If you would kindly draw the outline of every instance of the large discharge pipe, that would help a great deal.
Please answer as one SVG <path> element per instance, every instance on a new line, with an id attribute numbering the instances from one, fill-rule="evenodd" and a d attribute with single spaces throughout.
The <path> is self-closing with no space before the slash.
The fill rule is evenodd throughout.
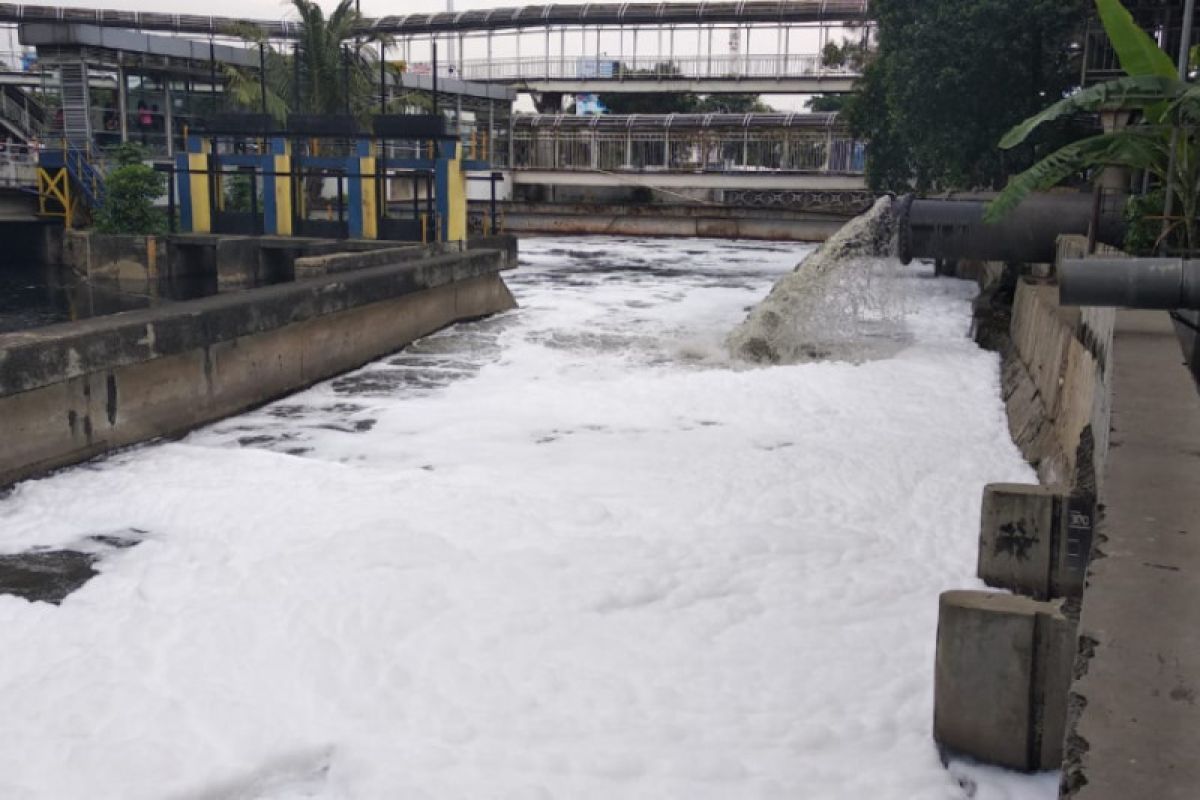
<path id="1" fill-rule="evenodd" d="M 1088 235 L 1096 208 L 1093 196 L 1084 194 L 1046 194 L 1031 196 L 1004 218 L 996 223 L 985 223 L 982 216 L 989 200 L 983 198 L 919 199 L 905 196 L 897 200 L 899 256 L 903 264 L 915 259 L 972 260 L 1037 263 L 1051 263 L 1055 260 L 1057 236 L 1065 234 Z M 1119 247 L 1123 240 L 1125 223 L 1119 210 L 1110 207 L 1099 209 L 1096 240 Z"/>
<path id="2" fill-rule="evenodd" d="M 1142 309 L 1200 309 L 1200 260 L 1143 258 L 1091 258 L 1087 259 L 1064 259 L 1058 271 L 1061 304 L 1076 306 L 1113 306 Z"/>

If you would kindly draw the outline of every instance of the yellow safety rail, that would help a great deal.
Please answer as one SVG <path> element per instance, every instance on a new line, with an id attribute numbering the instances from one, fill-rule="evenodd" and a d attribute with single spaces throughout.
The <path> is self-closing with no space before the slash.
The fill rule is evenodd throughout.
<path id="1" fill-rule="evenodd" d="M 69 173 L 65 166 L 52 170 L 38 167 L 36 173 L 39 214 L 45 216 L 58 216 L 63 217 L 66 229 L 72 229 L 74 221 L 74 204 L 77 200 L 71 194 Z M 58 208 L 52 206 L 57 202 Z"/>

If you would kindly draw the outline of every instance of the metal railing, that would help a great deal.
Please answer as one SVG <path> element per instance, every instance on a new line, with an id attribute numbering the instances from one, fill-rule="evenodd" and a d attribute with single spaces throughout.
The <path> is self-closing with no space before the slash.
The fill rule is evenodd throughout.
<path id="1" fill-rule="evenodd" d="M 866 147 L 863 143 L 843 133 L 716 131 L 695 133 L 649 132 L 614 133 L 591 131 L 518 131 L 513 133 L 513 169 L 562 171 L 647 172 L 788 172 L 861 175 L 864 169 Z"/>
<path id="2" fill-rule="evenodd" d="M 438 63 L 439 76 L 460 78 L 465 80 L 502 82 L 528 80 L 597 80 L 601 81 L 686 79 L 807 78 L 857 78 L 857 72 L 850 67 L 826 66 L 818 54 L 727 54 L 671 57 L 653 54 L 621 57 L 601 56 L 535 56 L 516 58 L 473 59 L 457 64 Z M 412 64 L 410 69 L 419 74 L 430 70 L 429 64 Z"/>
<path id="3" fill-rule="evenodd" d="M 19 102 L 0 88 L 0 114 L 9 124 L 13 125 L 17 132 L 27 140 L 41 137 L 44 133 L 44 125 L 30 109 L 28 104 Z"/>
<path id="4" fill-rule="evenodd" d="M 0 145 L 0 187 L 9 188 L 28 188 L 36 186 L 37 155 L 35 150 L 24 144 L 7 144 Z"/>

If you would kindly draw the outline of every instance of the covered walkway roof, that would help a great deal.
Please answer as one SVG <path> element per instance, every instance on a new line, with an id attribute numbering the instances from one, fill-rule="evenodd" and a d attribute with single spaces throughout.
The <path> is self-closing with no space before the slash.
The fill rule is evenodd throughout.
<path id="1" fill-rule="evenodd" d="M 673 2 L 554 4 L 397 15 L 366 21 L 363 30 L 405 35 L 569 26 L 703 25 L 729 23 L 807 23 L 867 20 L 868 0 L 741 0 L 737 2 Z M 78 23 L 106 27 L 219 35 L 232 33 L 237 25 L 254 24 L 272 38 L 294 38 L 298 32 L 297 24 L 288 21 L 250 20 L 204 15 L 0 3 L 0 23 Z"/>
<path id="2" fill-rule="evenodd" d="M 401 35 L 444 32 L 479 31 L 551 26 L 646 25 L 678 24 L 689 25 L 724 23 L 794 23 L 866 20 L 867 0 L 742 0 L 738 2 L 681 2 L 550 4 L 387 16 L 373 22 L 370 27 L 375 30 Z"/>

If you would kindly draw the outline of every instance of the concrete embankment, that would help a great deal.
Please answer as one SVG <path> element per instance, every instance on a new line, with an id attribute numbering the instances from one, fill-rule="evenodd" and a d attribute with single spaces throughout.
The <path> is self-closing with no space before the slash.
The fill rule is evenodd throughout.
<path id="1" fill-rule="evenodd" d="M 178 434 L 196 426 L 238 412 L 362 364 L 450 324 L 510 309 L 516 304 L 498 273 L 510 264 L 513 242 L 496 238 L 501 249 L 481 249 L 350 269 L 342 258 L 334 274 L 0 336 L 0 486 L 141 441 Z"/>
<path id="2" fill-rule="evenodd" d="M 511 233 L 572 234 L 736 238 L 784 241 L 823 241 L 838 231 L 847 220 L 865 208 L 861 202 L 848 209 L 826 213 L 775 208 L 744 208 L 720 206 L 678 205 L 638 205 L 514 202 L 505 204 L 503 210 L 504 230 Z"/>
<path id="3" fill-rule="evenodd" d="M 983 290 L 976 304 L 976 339 L 1001 353 L 1001 384 L 1012 438 L 1038 472 L 1039 484 L 986 486 L 982 495 L 977 574 L 989 586 L 1015 594 L 980 591 L 947 592 L 942 598 L 938 635 L 934 735 L 946 747 L 989 762 L 1021 770 L 1057 769 L 1062 760 L 1068 693 L 1075 659 L 1077 614 L 1092 539 L 1096 488 L 1108 447 L 1108 381 L 1113 312 L 1109 309 L 1063 309 L 1057 302 L 1057 286 L 996 263 L 973 266 Z M 968 698 L 973 695 L 991 698 L 985 713 Z"/>
<path id="4" fill-rule="evenodd" d="M 1015 270 L 991 263 L 978 267 L 984 289 L 977 304 L 977 339 L 1002 352 L 1002 386 L 1013 438 L 1038 473 L 1039 485 L 989 485 L 983 495 L 978 574 L 989 586 L 1013 592 L 948 592 L 943 596 L 938 642 L 935 736 L 943 745 L 987 761 L 1023 769 L 1063 769 L 1062 799 L 1194 798 L 1200 777 L 1200 620 L 1200 398 L 1184 361 L 1180 340 L 1167 312 L 1060 307 L 1052 270 L 1017 280 Z M 1060 241 L 1060 257 L 1082 256 L 1080 239 Z M 968 699 L 987 695 L 986 714 Z"/>

